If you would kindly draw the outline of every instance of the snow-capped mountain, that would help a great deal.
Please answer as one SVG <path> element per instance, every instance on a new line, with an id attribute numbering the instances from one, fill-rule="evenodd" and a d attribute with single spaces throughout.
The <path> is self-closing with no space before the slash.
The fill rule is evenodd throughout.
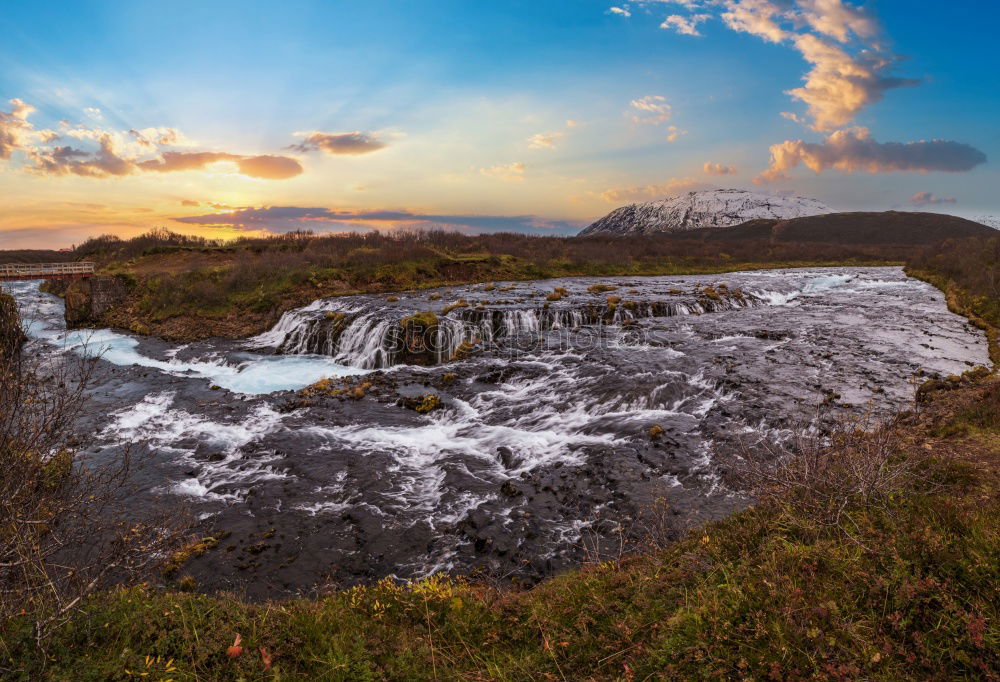
<path id="1" fill-rule="evenodd" d="M 799 196 L 776 196 L 765 193 L 734 189 L 721 189 L 705 191 L 695 191 L 662 200 L 628 205 L 615 210 L 582 230 L 578 236 L 594 234 L 637 234 L 667 231 L 680 231 L 708 227 L 721 227 L 740 224 L 750 220 L 763 218 L 784 219 L 830 213 L 834 210 L 816 200 Z"/>
<path id="2" fill-rule="evenodd" d="M 1000 230 L 1000 216 L 981 216 L 973 219 L 974 221 L 987 226 L 995 229 Z"/>

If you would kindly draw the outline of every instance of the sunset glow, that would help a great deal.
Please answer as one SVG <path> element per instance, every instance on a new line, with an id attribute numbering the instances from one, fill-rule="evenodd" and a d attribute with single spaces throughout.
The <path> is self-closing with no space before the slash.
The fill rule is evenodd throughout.
<path id="1" fill-rule="evenodd" d="M 967 216 L 996 214 L 1000 144 L 994 115 L 1000 102 L 989 35 L 1000 21 L 1000 4 L 887 0 L 862 6 L 840 0 L 701 0 L 617 2 L 578 2 L 293 3 L 85 2 L 46 7 L 25 2 L 7 7 L 0 19 L 0 248 L 65 247 L 102 232 L 129 236 L 156 227 L 216 237 L 311 228 L 317 232 L 412 227 L 570 234 L 617 206 L 702 188 L 740 187 L 813 196 L 837 210 L 934 210 Z"/>

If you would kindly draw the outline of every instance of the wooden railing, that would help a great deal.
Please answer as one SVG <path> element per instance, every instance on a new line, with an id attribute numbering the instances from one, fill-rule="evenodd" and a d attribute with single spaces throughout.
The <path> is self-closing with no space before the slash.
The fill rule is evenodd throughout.
<path id="1" fill-rule="evenodd" d="M 91 277 L 95 271 L 95 264 L 91 262 L 64 262 L 60 263 L 0 264 L 0 281 L 68 278 Z"/>

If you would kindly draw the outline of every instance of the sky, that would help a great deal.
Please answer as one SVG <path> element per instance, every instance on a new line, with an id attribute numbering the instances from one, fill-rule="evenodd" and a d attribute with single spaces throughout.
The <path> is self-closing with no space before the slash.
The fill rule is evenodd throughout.
<path id="1" fill-rule="evenodd" d="M 839 0 L 605 0 L 286 2 L 170 0 L 32 3 L 3 1 L 0 13 L 0 248 L 63 248 L 100 234 L 130 236 L 158 227 L 214 238 L 305 229 L 324 231 L 419 228 L 571 234 L 618 206 L 694 190 L 731 187 L 817 198 L 837 210 L 926 210 L 972 217 L 1000 214 L 1000 60 L 995 49 L 1000 3 L 993 0 L 880 0 L 863 4 Z"/>

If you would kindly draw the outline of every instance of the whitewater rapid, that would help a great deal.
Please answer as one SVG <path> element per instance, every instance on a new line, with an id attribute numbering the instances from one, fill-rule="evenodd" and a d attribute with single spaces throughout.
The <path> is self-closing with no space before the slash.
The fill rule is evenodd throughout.
<path id="1" fill-rule="evenodd" d="M 882 415 L 910 404 L 914 382 L 988 363 L 983 335 L 947 310 L 940 292 L 891 268 L 837 268 L 680 277 L 581 278 L 479 285 L 400 293 L 395 301 L 372 295 L 321 300 L 285 314 L 272 330 L 244 342 L 210 341 L 179 345 L 110 330 L 65 330 L 61 301 L 27 284 L 9 286 L 29 319 L 30 352 L 101 358 L 80 429 L 88 434 L 88 458 L 114 458 L 124 443 L 149 450 L 150 463 L 138 476 L 137 504 L 184 505 L 206 531 L 231 533 L 221 548 L 196 560 L 188 568 L 205 587 L 238 588 L 262 596 L 305 589 L 327 579 L 353 583 L 392 574 L 407 579 L 438 571 L 475 572 L 533 580 L 615 545 L 654 500 L 667 500 L 679 527 L 730 512 L 745 502 L 723 485 L 721 453 L 738 441 L 871 410 Z M 438 314 L 441 344 L 428 367 L 407 366 L 398 351 L 400 320 L 424 310 Z M 292 392 L 327 376 L 367 386 L 357 398 L 352 393 L 306 397 Z M 424 415 L 406 407 L 408 398 L 438 394 L 443 406 Z M 742 293 L 719 301 L 705 295 L 705 287 Z M 449 360 L 462 343 L 473 349 L 466 359 Z M 650 438 L 652 426 L 662 427 L 663 436 Z"/>

